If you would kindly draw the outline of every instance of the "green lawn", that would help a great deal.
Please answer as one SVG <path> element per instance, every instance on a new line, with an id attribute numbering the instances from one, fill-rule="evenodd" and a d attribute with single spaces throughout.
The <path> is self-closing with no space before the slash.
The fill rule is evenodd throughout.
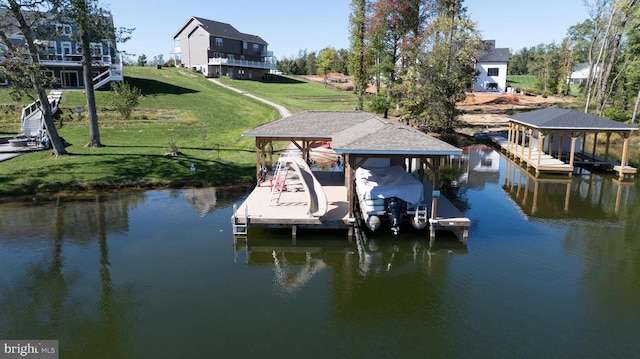
<path id="1" fill-rule="evenodd" d="M 290 112 L 295 113 L 301 112 L 307 110 L 344 110 L 351 111 L 356 107 L 357 97 L 353 92 L 337 90 L 329 88 L 325 88 L 322 84 L 311 82 L 307 82 L 293 77 L 283 76 L 275 76 L 271 82 L 265 82 L 238 80 L 232 80 L 226 77 L 219 79 L 222 83 L 241 89 L 258 96 L 285 106 Z"/>
<path id="2" fill-rule="evenodd" d="M 48 151 L 31 153 L 0 163 L 0 197 L 49 191 L 158 186 L 207 185 L 221 185 L 253 178 L 255 167 L 254 139 L 241 137 L 242 132 L 258 125 L 279 118 L 278 112 L 269 106 L 217 86 L 201 76 L 186 69 L 164 68 L 160 70 L 149 67 L 125 67 L 125 80 L 143 91 L 144 97 L 131 119 L 125 120 L 108 108 L 110 94 L 107 90 L 97 92 L 101 141 L 106 147 L 88 149 L 83 145 L 88 142 L 88 126 L 86 117 L 78 118 L 75 108 L 85 104 L 83 91 L 64 91 L 58 125 L 60 135 L 73 146 L 66 148 L 71 155 L 53 159 Z M 13 136 L 19 132 L 19 111 L 15 113 L 6 112 L 0 121 L 0 136 Z M 172 158 L 164 156 L 171 142 L 175 143 L 184 155 Z M 6 91 L 0 91 L 0 100 L 10 104 Z M 188 170 L 192 162 L 196 165 L 195 175 Z"/>
<path id="3" fill-rule="evenodd" d="M 507 75 L 507 86 L 513 87 L 519 90 L 523 90 L 529 92 L 535 92 L 534 82 L 536 77 L 532 75 Z"/>

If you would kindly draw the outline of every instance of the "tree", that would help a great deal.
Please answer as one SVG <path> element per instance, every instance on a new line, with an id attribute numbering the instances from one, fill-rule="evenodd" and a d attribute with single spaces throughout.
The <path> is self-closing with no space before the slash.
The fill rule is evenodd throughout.
<path id="1" fill-rule="evenodd" d="M 632 14 L 627 31 L 627 50 L 626 55 L 629 65 L 628 75 L 626 78 L 626 84 L 630 91 L 630 96 L 631 98 L 635 97 L 634 105 L 631 120 L 632 123 L 637 123 L 638 113 L 640 106 L 640 8 L 636 8 Z"/>
<path id="2" fill-rule="evenodd" d="M 508 73 L 510 75 L 528 75 L 528 63 L 533 60 L 532 55 L 532 51 L 526 47 L 524 47 L 512 55 L 509 60 Z"/>
<path id="3" fill-rule="evenodd" d="M 438 1 L 436 9 L 416 9 L 417 16 L 423 24 L 416 24 L 413 31 L 418 42 L 410 55 L 404 57 L 403 64 L 406 68 L 401 75 L 402 81 L 400 88 L 402 92 L 402 116 L 424 131 L 434 131 L 446 134 L 453 132 L 457 124 L 458 111 L 455 104 L 466 97 L 465 90 L 475 79 L 475 56 L 483 44 L 472 22 L 467 16 L 461 0 Z M 425 13 L 436 17 L 431 19 L 421 14 Z"/>
<path id="4" fill-rule="evenodd" d="M 307 58 L 308 54 L 307 50 L 300 50 L 298 56 L 295 60 L 296 67 L 293 69 L 297 69 L 296 70 L 293 74 L 300 75 L 305 74 L 309 74 L 305 71 L 307 71 Z"/>
<path id="5" fill-rule="evenodd" d="M 147 62 L 147 58 L 145 54 L 142 54 L 138 56 L 137 61 L 137 66 L 146 66 Z"/>
<path id="6" fill-rule="evenodd" d="M 534 48 L 534 61 L 529 63 L 529 74 L 537 76 L 536 77 L 534 84 L 537 90 L 538 90 L 545 94 L 556 94 L 558 90 L 560 62 L 560 50 L 556 44 L 552 43 L 547 45 L 541 44 Z"/>
<path id="7" fill-rule="evenodd" d="M 316 53 L 317 52 L 313 51 L 309 53 L 308 53 L 306 57 L 305 66 L 305 74 L 308 75 L 316 75 L 317 73 L 317 62 Z"/>
<path id="8" fill-rule="evenodd" d="M 12 84 L 12 92 L 18 96 L 25 94 L 30 90 L 36 93 L 41 105 L 45 126 L 51 141 L 54 156 L 58 157 L 67 153 L 62 139 L 59 135 L 54 123 L 50 104 L 44 88 L 46 83 L 38 59 L 39 49 L 33 36 L 42 24 L 44 16 L 43 10 L 53 5 L 48 2 L 20 2 L 15 0 L 0 1 L 0 7 L 6 10 L 0 18 L 1 27 L 0 38 L 7 49 L 3 51 L 0 66 Z M 16 28 L 23 38 L 23 42 L 14 42 L 10 40 L 10 36 Z M 28 13 L 31 17 L 27 18 Z"/>
<path id="9" fill-rule="evenodd" d="M 363 110 L 364 106 L 364 96 L 368 84 L 367 71 L 367 67 L 365 61 L 365 36 L 366 30 L 365 26 L 366 14 L 366 0 L 352 0 L 352 13 L 350 17 L 351 27 L 351 45 L 352 55 L 349 62 L 350 71 L 353 75 L 355 86 L 355 91 L 358 97 L 356 108 L 358 110 Z"/>
<path id="10" fill-rule="evenodd" d="M 164 58 L 162 54 L 161 54 L 153 57 L 153 65 L 164 65 Z"/>
<path id="11" fill-rule="evenodd" d="M 336 56 L 336 51 L 332 47 L 328 47 L 320 51 L 317 62 L 317 66 L 320 73 L 326 77 L 329 72 L 333 71 L 333 65 L 335 61 Z"/>
<path id="12" fill-rule="evenodd" d="M 99 130 L 97 109 L 95 97 L 95 92 L 93 84 L 93 72 L 91 43 L 107 41 L 114 44 L 116 40 L 112 18 L 110 13 L 101 7 L 98 0 L 58 0 L 56 10 L 59 22 L 67 22 L 76 26 L 78 31 L 77 37 L 82 49 L 82 57 L 83 77 L 89 121 L 89 140 L 85 147 L 102 147 Z"/>

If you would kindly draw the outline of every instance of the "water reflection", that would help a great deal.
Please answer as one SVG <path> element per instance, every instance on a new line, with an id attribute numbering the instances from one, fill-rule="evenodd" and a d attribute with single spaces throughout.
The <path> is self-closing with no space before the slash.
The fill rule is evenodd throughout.
<path id="1" fill-rule="evenodd" d="M 287 231 L 276 231 L 261 229 L 252 229 L 251 236 L 234 242 L 234 261 L 244 254 L 247 266 L 272 267 L 274 275 L 273 281 L 276 291 L 284 295 L 292 295 L 304 289 L 305 285 L 312 283 L 315 277 L 325 272 L 340 273 L 335 279 L 340 280 L 343 275 L 360 281 L 395 271 L 402 271 L 413 266 L 428 271 L 432 264 L 432 257 L 440 255 L 468 254 L 467 246 L 460 243 L 455 235 L 443 233 L 432 247 L 429 247 L 429 238 L 421 231 L 406 231 L 401 238 L 389 233 L 378 234 L 373 238 L 368 238 L 366 232 L 359 232 L 352 243 L 335 238 L 342 238 L 342 233 L 324 234 L 323 239 L 316 235 L 303 241 L 293 241 Z"/>
<path id="2" fill-rule="evenodd" d="M 617 220 L 621 210 L 625 208 L 624 204 L 633 200 L 634 182 L 621 182 L 597 173 L 588 173 L 572 177 L 558 176 L 536 177 L 510 159 L 506 159 L 505 174 L 502 188 L 508 194 L 527 216 L 541 218 L 569 220 L 570 219 L 595 220 Z"/>
<path id="3" fill-rule="evenodd" d="M 140 358 L 140 349 L 131 340 L 131 332 L 138 318 L 136 314 L 144 303 L 141 297 L 139 284 L 132 282 L 114 282 L 111 249 L 136 244 L 130 239 L 123 242 L 131 230 L 132 213 L 141 206 L 149 205 L 149 192 L 131 192 L 95 193 L 71 197 L 59 196 L 46 200 L 0 204 L 0 262 L 4 266 L 0 276 L 0 307 L 5 309 L 0 317 L 0 338 L 54 338 L 60 341 L 66 358 L 86 358 L 89 352 L 91 358 Z M 171 190 L 168 197 L 184 198 L 197 216 L 202 217 L 212 213 L 219 206 L 228 205 L 247 192 L 245 187 L 214 189 Z"/>
<path id="4" fill-rule="evenodd" d="M 640 309 L 640 204 L 635 184 L 621 184 L 599 174 L 552 182 L 536 181 L 483 147 L 462 168 L 469 176 L 461 186 L 470 205 L 468 213 L 475 223 L 469 246 L 464 246 L 452 235 L 440 234 L 431 248 L 426 232 L 406 230 L 399 238 L 389 233 L 368 233 L 349 244 L 343 232 L 300 230 L 295 245 L 288 230 L 251 229 L 246 241 L 233 241 L 230 225 L 231 204 L 241 200 L 250 191 L 247 187 L 92 194 L 79 199 L 55 198 L 47 202 L 0 204 L 0 338 L 59 338 L 65 358 L 242 357 L 339 357 L 450 357 L 454 358 L 491 357 L 632 357 L 636 354 Z M 558 337 L 557 328 L 567 329 Z"/>

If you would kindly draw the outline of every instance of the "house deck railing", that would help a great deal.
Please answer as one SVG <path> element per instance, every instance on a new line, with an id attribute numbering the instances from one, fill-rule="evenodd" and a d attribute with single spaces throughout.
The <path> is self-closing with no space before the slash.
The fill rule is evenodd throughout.
<path id="1" fill-rule="evenodd" d="M 60 54 L 56 55 L 39 55 L 39 62 L 44 65 L 52 66 L 69 65 L 82 66 L 82 54 L 73 54 L 63 55 Z M 108 66 L 113 63 L 111 56 L 93 56 L 92 59 L 94 66 Z"/>
<path id="2" fill-rule="evenodd" d="M 217 65 L 236 66 L 252 68 L 271 69 L 275 69 L 275 63 L 268 62 L 254 61 L 242 60 L 223 58 L 209 58 L 208 65 Z"/>

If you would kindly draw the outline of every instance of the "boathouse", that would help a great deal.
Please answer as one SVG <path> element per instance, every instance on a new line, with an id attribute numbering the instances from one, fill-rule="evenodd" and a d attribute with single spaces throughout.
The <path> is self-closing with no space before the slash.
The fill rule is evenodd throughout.
<path id="1" fill-rule="evenodd" d="M 526 166 L 535 170 L 536 175 L 543 173 L 564 173 L 572 176 L 575 166 L 587 167 L 591 169 L 613 170 L 618 173 L 619 179 L 632 178 L 636 175 L 637 169 L 628 165 L 629 151 L 629 140 L 631 132 L 639 129 L 634 126 L 593 115 L 570 109 L 552 108 L 547 108 L 508 116 L 509 124 L 507 138 L 493 137 L 494 141 L 500 145 L 506 152 L 516 158 Z M 620 164 L 611 160 L 609 154 L 612 134 L 617 134 L 623 141 L 622 155 Z M 599 155 L 597 148 L 599 135 L 604 135 L 606 140 L 603 155 Z M 586 148 L 586 135 L 592 135 L 594 145 L 590 148 Z"/>
<path id="2" fill-rule="evenodd" d="M 357 222 L 354 177 L 356 169 L 366 163 L 374 163 L 378 166 L 403 165 L 409 173 L 415 173 L 424 181 L 424 170 L 431 170 L 434 185 L 428 184 L 424 201 L 430 204 L 430 238 L 432 244 L 436 230 L 452 230 L 465 244 L 468 236 L 469 219 L 464 217 L 446 198 L 439 196 L 439 165 L 451 156 L 460 156 L 463 150 L 403 124 L 360 111 L 307 111 L 262 125 L 243 133 L 242 136 L 255 137 L 257 185 L 245 202 L 235 209 L 232 219 L 235 234 L 244 234 L 252 227 L 290 228 L 294 237 L 298 228 L 331 229 L 347 229 L 351 237 Z M 306 165 L 309 161 L 311 149 L 322 145 L 331 147 L 334 155 L 344 163 L 340 171 L 327 172 L 310 171 Z M 266 178 L 261 174 L 278 163 L 283 163 L 294 168 L 297 177 L 288 179 L 289 183 L 284 183 L 278 178 Z M 301 154 L 301 160 L 294 159 L 274 160 L 274 142 L 280 142 L 278 149 L 286 148 L 289 143 Z"/>

